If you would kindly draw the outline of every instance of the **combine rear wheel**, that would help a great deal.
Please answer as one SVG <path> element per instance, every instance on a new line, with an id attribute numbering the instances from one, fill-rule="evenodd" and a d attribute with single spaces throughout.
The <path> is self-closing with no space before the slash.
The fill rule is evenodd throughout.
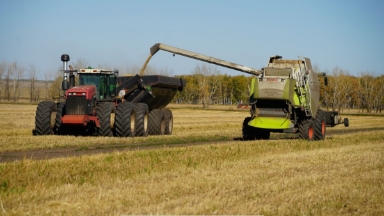
<path id="1" fill-rule="evenodd" d="M 54 133 L 55 120 L 56 116 L 57 106 L 53 101 L 43 101 L 38 104 L 38 106 L 36 111 L 35 122 L 35 134 L 38 135 L 49 135 Z"/>
<path id="2" fill-rule="evenodd" d="M 172 135 L 173 127 L 173 115 L 171 110 L 167 109 L 163 109 L 165 122 L 165 129 L 164 134 L 167 135 Z"/>
<path id="3" fill-rule="evenodd" d="M 136 136 L 141 136 L 145 137 L 148 136 L 148 116 L 149 114 L 148 105 L 144 103 L 138 103 L 135 105 L 136 119 L 135 124 L 136 132 Z"/>
<path id="4" fill-rule="evenodd" d="M 316 140 L 324 140 L 326 135 L 326 119 L 324 110 L 318 109 L 315 119 L 314 125 L 315 129 L 315 133 L 314 138 Z"/>
<path id="5" fill-rule="evenodd" d="M 243 140 L 255 140 L 256 138 L 256 130 L 255 128 L 248 125 L 248 123 L 251 119 L 251 117 L 246 117 L 243 122 L 242 130 Z"/>
<path id="6" fill-rule="evenodd" d="M 150 135 L 163 135 L 165 132 L 165 128 L 164 111 L 163 113 L 161 109 L 153 109 L 149 114 L 149 123 L 148 127 L 149 129 L 148 131 Z"/>
<path id="7" fill-rule="evenodd" d="M 310 119 L 304 119 L 300 121 L 298 131 L 299 129 L 299 138 L 311 141 L 314 140 L 315 135 L 314 135 L 315 133 L 313 125 L 313 121 Z"/>
<path id="8" fill-rule="evenodd" d="M 111 136 L 113 135 L 111 125 L 111 116 L 113 116 L 115 109 L 113 108 L 115 108 L 113 103 L 105 102 L 97 105 L 96 111 L 96 115 L 98 118 L 100 123 L 100 127 L 96 128 L 97 134 L 100 136 Z"/>
<path id="9" fill-rule="evenodd" d="M 123 102 L 118 105 L 116 112 L 115 119 L 115 132 L 117 136 L 122 137 L 131 137 L 135 136 L 135 121 L 136 117 L 135 108 L 135 104 L 128 102 Z"/>

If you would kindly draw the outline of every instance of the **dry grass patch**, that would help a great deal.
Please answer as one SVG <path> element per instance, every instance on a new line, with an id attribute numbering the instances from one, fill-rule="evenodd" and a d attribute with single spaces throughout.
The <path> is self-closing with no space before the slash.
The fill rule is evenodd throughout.
<path id="1" fill-rule="evenodd" d="M 214 144 L 207 146 L 188 147 L 135 152 L 123 152 L 44 161 L 25 160 L 17 162 L 0 164 L 0 195 L 4 209 L 9 215 L 32 214 L 109 215 L 134 214 L 253 214 L 276 215 L 338 215 L 343 214 L 384 215 L 384 164 L 383 160 L 384 150 L 382 143 L 384 131 L 342 135 L 336 135 L 331 139 L 319 142 L 308 142 L 300 140 L 276 140 L 241 142 L 233 141 L 227 144 Z"/>

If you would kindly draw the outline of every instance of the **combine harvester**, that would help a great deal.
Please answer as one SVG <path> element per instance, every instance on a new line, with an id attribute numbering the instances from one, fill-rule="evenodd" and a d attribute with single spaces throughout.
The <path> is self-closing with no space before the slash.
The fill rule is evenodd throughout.
<path id="1" fill-rule="evenodd" d="M 63 62 L 63 71 L 64 75 L 62 83 L 62 88 L 65 92 L 65 101 L 57 103 L 50 101 L 43 101 L 38 104 L 36 112 L 34 135 L 66 134 L 110 136 L 127 137 L 155 135 L 159 135 L 164 134 L 168 135 L 172 134 L 173 126 L 173 115 L 171 110 L 165 108 L 178 91 L 182 91 L 185 86 L 185 80 L 179 78 L 155 75 L 145 76 L 118 76 L 118 70 L 113 71 L 101 69 L 87 68 L 75 70 L 70 66 L 68 71 L 67 63 L 70 59 L 69 55 L 64 54 L 60 57 Z M 127 89 L 123 97 L 119 98 L 118 94 L 122 89 Z M 75 86 L 75 73 L 77 73 L 79 85 Z"/>
<path id="2" fill-rule="evenodd" d="M 244 119 L 242 129 L 243 140 L 266 139 L 270 139 L 270 132 L 287 133 L 297 133 L 301 139 L 310 140 L 321 140 L 325 139 L 326 133 L 326 126 L 334 126 L 344 122 L 345 127 L 349 126 L 349 122 L 348 118 L 342 119 L 337 111 L 325 111 L 320 109 L 319 94 L 320 84 L 319 77 L 324 78 L 327 85 L 327 78 L 325 73 L 318 74 L 312 70 L 310 59 L 305 57 L 294 60 L 286 60 L 279 56 L 271 56 L 266 67 L 259 70 L 226 61 L 208 56 L 159 43 L 154 45 L 150 49 L 150 55 L 146 62 L 147 64 L 150 58 L 160 50 L 214 64 L 246 73 L 256 76 L 252 80 L 250 95 L 250 100 L 246 107 L 249 107 L 251 116 Z"/>

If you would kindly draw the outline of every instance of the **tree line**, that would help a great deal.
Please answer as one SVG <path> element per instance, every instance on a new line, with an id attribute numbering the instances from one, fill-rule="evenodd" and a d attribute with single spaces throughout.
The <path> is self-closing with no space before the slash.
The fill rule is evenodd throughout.
<path id="1" fill-rule="evenodd" d="M 381 112 L 384 105 L 384 75 L 375 76 L 369 71 L 361 72 L 359 76 L 350 75 L 348 71 L 336 66 L 331 71 L 327 71 L 328 85 L 324 86 L 324 79 L 320 78 L 320 101 L 322 106 L 328 110 L 340 110 L 353 108 L 368 112 Z M 244 75 L 231 76 L 226 74 L 222 74 L 216 65 L 205 64 L 197 64 L 192 70 L 190 74 L 175 76 L 185 79 L 187 84 L 183 91 L 177 93 L 173 101 L 174 103 L 200 104 L 205 108 L 212 104 L 229 104 L 248 103 L 250 94 L 252 76 Z M 44 80 L 38 80 L 36 67 L 32 64 L 25 66 L 16 61 L 8 63 L 3 61 L 0 65 L 0 100 L 17 102 L 21 97 L 21 83 L 28 83 L 27 88 L 23 87 L 28 96 L 23 98 L 33 102 L 56 99 L 64 94 L 61 89 L 61 84 L 63 73 L 59 67 L 55 73 L 44 73 Z M 150 75 L 155 74 L 159 75 L 172 76 L 173 71 L 167 68 L 157 68 L 153 66 L 148 66 L 144 75 Z M 133 75 L 139 73 L 141 67 L 134 65 L 130 65 L 120 71 L 120 75 L 132 74 Z M 89 67 L 89 63 L 84 59 L 79 59 L 71 64 L 76 69 Z M 103 68 L 110 69 L 109 65 L 97 65 L 97 68 Z M 319 67 L 315 65 L 314 70 L 319 71 Z M 36 83 L 40 83 L 39 87 Z"/>

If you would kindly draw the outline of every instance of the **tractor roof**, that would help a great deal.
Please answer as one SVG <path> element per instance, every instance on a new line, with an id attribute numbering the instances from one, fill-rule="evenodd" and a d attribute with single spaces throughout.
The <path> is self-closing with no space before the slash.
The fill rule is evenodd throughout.
<path id="1" fill-rule="evenodd" d="M 114 74 L 115 72 L 115 71 L 104 69 L 88 68 L 82 68 L 84 69 L 80 69 L 76 72 L 82 74 L 89 73 L 96 74 L 94 73 L 107 74 Z"/>

